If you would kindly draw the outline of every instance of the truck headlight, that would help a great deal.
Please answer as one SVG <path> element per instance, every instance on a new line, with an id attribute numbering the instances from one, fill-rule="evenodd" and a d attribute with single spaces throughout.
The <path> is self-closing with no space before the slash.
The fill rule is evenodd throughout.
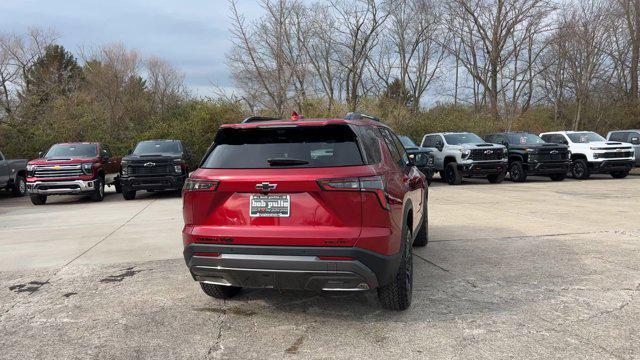
<path id="1" fill-rule="evenodd" d="M 461 157 L 464 159 L 468 158 L 470 154 L 470 150 L 468 149 L 460 149 Z"/>
<path id="2" fill-rule="evenodd" d="M 93 173 L 93 163 L 83 163 L 81 166 L 84 173 L 88 175 Z"/>
<path id="3" fill-rule="evenodd" d="M 36 169 L 35 165 L 27 165 L 27 173 L 29 177 L 31 177 L 35 176 L 35 169 Z"/>

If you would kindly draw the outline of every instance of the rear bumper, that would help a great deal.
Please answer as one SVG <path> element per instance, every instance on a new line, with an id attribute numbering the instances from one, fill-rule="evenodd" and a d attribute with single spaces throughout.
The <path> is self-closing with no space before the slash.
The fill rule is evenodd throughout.
<path id="1" fill-rule="evenodd" d="M 531 162 L 527 164 L 527 172 L 532 175 L 537 174 L 545 174 L 566 173 L 569 171 L 571 162 L 568 160 L 566 161 L 540 162 Z"/>
<path id="2" fill-rule="evenodd" d="M 58 195 L 79 194 L 93 192 L 95 188 L 95 180 L 86 181 L 82 180 L 69 180 L 65 181 L 43 181 L 27 182 L 27 189 L 31 194 L 50 195 Z"/>
<path id="3" fill-rule="evenodd" d="M 181 189 L 184 183 L 186 176 L 184 175 L 167 175 L 163 176 L 139 176 L 133 177 L 133 176 L 121 178 L 122 185 L 131 190 L 174 190 Z"/>
<path id="4" fill-rule="evenodd" d="M 634 164 L 634 160 L 604 160 L 606 161 L 594 162 L 589 162 L 589 170 L 594 173 L 607 173 L 619 171 L 629 171 L 633 168 Z"/>
<path id="5" fill-rule="evenodd" d="M 503 161 L 491 161 L 475 162 L 459 164 L 459 169 L 463 176 L 469 177 L 478 176 L 484 176 L 503 173 L 507 171 L 507 160 Z"/>
<path id="6" fill-rule="evenodd" d="M 256 288 L 290 289 L 320 291 L 355 291 L 372 289 L 390 282 L 399 265 L 400 255 L 384 256 L 361 248 L 264 246 L 189 244 L 184 250 L 185 261 L 195 280 L 220 285 Z M 219 253 L 218 257 L 202 256 L 203 253 Z M 330 257 L 325 260 L 319 257 Z"/>

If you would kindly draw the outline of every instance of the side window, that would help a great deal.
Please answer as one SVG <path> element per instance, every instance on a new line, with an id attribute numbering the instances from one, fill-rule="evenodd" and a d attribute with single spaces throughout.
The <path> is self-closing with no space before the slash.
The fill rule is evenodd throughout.
<path id="1" fill-rule="evenodd" d="M 425 140 L 422 146 L 423 147 L 425 147 L 434 148 L 436 144 L 435 145 L 437 137 L 438 136 L 433 135 L 429 135 L 425 137 Z"/>
<path id="2" fill-rule="evenodd" d="M 609 138 L 610 141 L 618 141 L 623 142 L 627 141 L 628 133 L 624 132 L 615 132 L 611 134 Z"/>
<path id="3" fill-rule="evenodd" d="M 486 135 L 485 137 L 484 135 L 484 140 L 489 143 L 494 143 L 496 142 L 495 137 L 497 136 L 493 135 Z"/>
<path id="4" fill-rule="evenodd" d="M 366 164 L 370 165 L 379 163 L 381 160 L 381 156 L 379 142 L 379 138 L 376 134 L 374 129 L 370 126 L 362 125 L 355 125 L 354 128 L 358 136 L 359 141 L 359 145 L 364 158 Z"/>
<path id="5" fill-rule="evenodd" d="M 402 160 L 401 166 L 404 166 L 409 163 L 409 159 L 404 146 L 398 137 L 395 133 L 391 132 L 391 134 L 397 149 L 401 156 Z"/>
<path id="6" fill-rule="evenodd" d="M 402 160 L 402 157 L 396 147 L 393 139 L 392 136 L 388 130 L 384 128 L 379 128 L 380 132 L 391 154 L 393 159 L 395 163 L 401 164 Z"/>

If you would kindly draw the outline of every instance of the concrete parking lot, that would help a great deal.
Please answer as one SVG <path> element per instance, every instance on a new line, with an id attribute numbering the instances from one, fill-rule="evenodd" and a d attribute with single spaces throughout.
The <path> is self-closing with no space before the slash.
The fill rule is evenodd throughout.
<path id="1" fill-rule="evenodd" d="M 430 191 L 430 244 L 415 251 L 415 287 L 412 308 L 402 313 L 381 310 L 374 293 L 334 294 L 248 290 L 235 300 L 220 301 L 207 297 L 190 277 L 181 257 L 181 199 L 170 194 L 144 194 L 134 201 L 124 201 L 119 194 L 109 193 L 103 204 L 76 197 L 53 198 L 45 207 L 32 206 L 27 198 L 16 199 L 0 194 L 0 359 L 43 358 L 141 358 L 145 359 L 188 358 L 336 358 L 349 359 L 372 358 L 526 358 L 627 359 L 640 358 L 640 175 L 616 181 L 605 175 L 586 181 L 567 180 L 559 183 L 532 176 L 528 183 L 491 185 L 480 179 L 455 187 L 435 182 Z"/>

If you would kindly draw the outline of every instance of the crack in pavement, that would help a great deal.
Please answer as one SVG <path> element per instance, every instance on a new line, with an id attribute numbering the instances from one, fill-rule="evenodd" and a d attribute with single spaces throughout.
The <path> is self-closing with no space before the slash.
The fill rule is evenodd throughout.
<path id="1" fill-rule="evenodd" d="M 472 241 L 483 240 L 496 240 L 500 241 L 507 240 L 527 240 L 529 239 L 534 240 L 539 238 L 552 237 L 556 237 L 578 235 L 587 235 L 606 234 L 615 233 L 620 234 L 621 229 L 614 230 L 603 230 L 587 232 L 576 232 L 558 233 L 535 235 L 508 236 L 506 237 L 487 237 L 465 238 L 434 240 L 428 241 L 433 243 L 444 242 Z M 630 229 L 629 231 L 640 231 L 640 229 Z"/>
<path id="2" fill-rule="evenodd" d="M 449 272 L 450 271 L 436 264 L 424 257 L 415 253 L 413 253 L 413 255 L 431 265 L 438 268 L 443 271 L 445 272 Z"/>

